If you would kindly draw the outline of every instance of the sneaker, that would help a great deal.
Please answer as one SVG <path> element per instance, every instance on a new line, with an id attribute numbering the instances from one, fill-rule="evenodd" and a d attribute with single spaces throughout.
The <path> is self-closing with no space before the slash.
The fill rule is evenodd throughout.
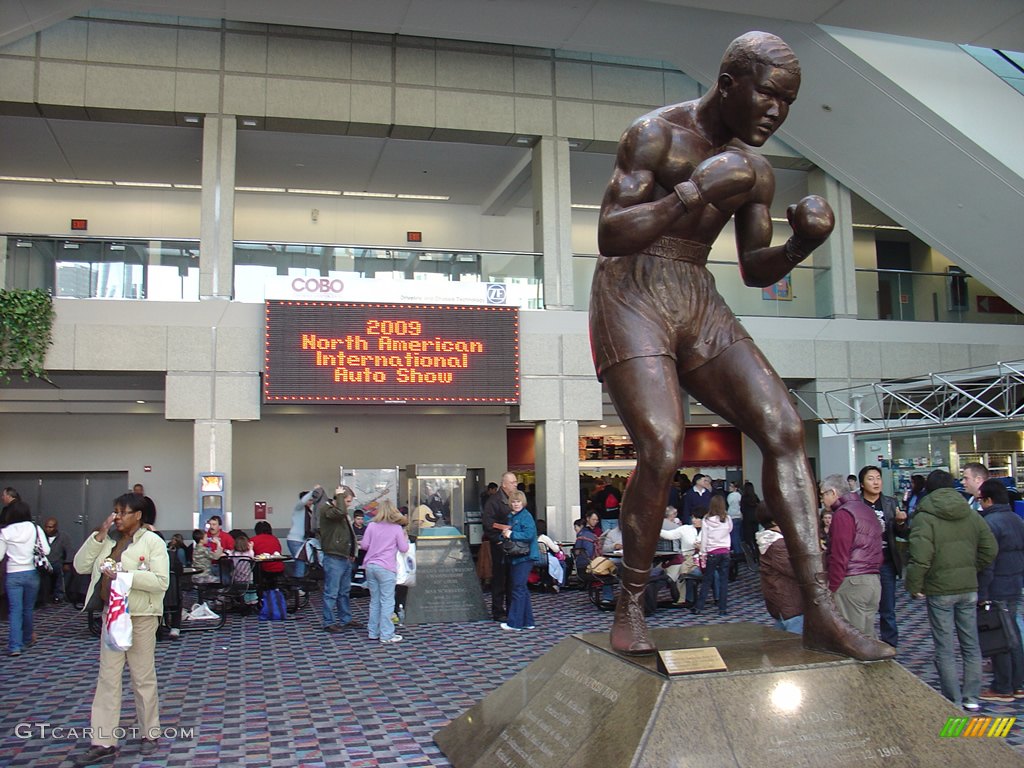
<path id="1" fill-rule="evenodd" d="M 515 631 L 517 632 L 522 630 L 519 628 L 512 627 L 503 621 L 499 626 L 502 630 L 509 631 Z"/>
<path id="2" fill-rule="evenodd" d="M 534 625 L 528 625 L 522 628 L 526 630 L 531 630 L 536 629 L 536 626 Z"/>
<path id="3" fill-rule="evenodd" d="M 382 644 L 392 644 L 402 642 L 403 638 L 401 635 L 396 634 L 391 637 L 386 639 L 381 639 L 380 642 Z"/>
<path id="4" fill-rule="evenodd" d="M 981 692 L 978 698 L 983 701 L 1013 703 L 1015 700 L 1014 694 L 1010 693 L 1001 693 L 990 689 Z"/>
<path id="5" fill-rule="evenodd" d="M 980 704 L 977 702 L 965 702 L 962 706 L 963 709 L 970 712 L 976 712 L 980 710 Z"/>
<path id="6" fill-rule="evenodd" d="M 169 638 L 173 640 L 180 640 L 180 632 L 181 632 L 180 628 L 171 628 L 169 632 Z"/>
<path id="7" fill-rule="evenodd" d="M 13 650 L 9 651 L 8 656 L 12 657 L 16 657 L 21 655 L 22 653 L 23 652 L 19 649 L 15 649 L 17 650 Z"/>
<path id="8" fill-rule="evenodd" d="M 1016 689 L 1013 693 L 1014 698 L 1017 699 L 1024 699 L 1024 689 Z"/>
<path id="9" fill-rule="evenodd" d="M 116 746 L 102 747 L 104 746 L 91 746 L 87 751 L 75 758 L 72 764 L 74 768 L 85 768 L 102 762 L 110 758 L 116 757 L 118 750 Z"/>
<path id="10" fill-rule="evenodd" d="M 157 751 L 158 745 L 158 739 L 147 739 L 143 738 L 140 743 L 140 747 L 139 751 L 141 755 L 148 756 L 153 754 Z"/>

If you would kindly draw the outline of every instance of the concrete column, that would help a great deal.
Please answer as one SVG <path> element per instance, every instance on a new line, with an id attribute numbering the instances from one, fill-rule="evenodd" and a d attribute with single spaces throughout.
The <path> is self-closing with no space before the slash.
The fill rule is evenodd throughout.
<path id="1" fill-rule="evenodd" d="M 572 263 L 570 167 L 570 151 L 567 139 L 543 137 L 533 149 L 534 250 L 543 253 L 544 304 L 546 309 L 574 309 L 574 287 Z"/>
<path id="2" fill-rule="evenodd" d="M 231 299 L 233 295 L 233 232 L 236 147 L 236 117 L 229 115 L 207 115 L 204 121 L 201 206 L 200 299 Z"/>
<path id="3" fill-rule="evenodd" d="M 833 208 L 836 218 L 836 226 L 828 240 L 814 252 L 813 259 L 815 266 L 825 266 L 827 271 L 815 271 L 815 291 L 817 314 L 822 317 L 857 318 L 856 276 L 853 243 L 853 223 L 850 190 L 818 168 L 808 173 L 808 192 L 825 198 Z"/>
<path id="4" fill-rule="evenodd" d="M 581 515 L 579 504 L 578 422 L 574 420 L 546 420 L 538 423 L 535 428 L 535 442 L 537 493 L 538 517 L 546 517 L 549 536 L 558 541 L 568 541 L 573 539 L 573 521 Z"/>
<path id="5" fill-rule="evenodd" d="M 232 503 L 232 424 L 231 420 L 197 419 L 194 423 L 193 454 L 193 478 L 197 483 L 200 474 L 210 472 L 221 472 L 225 474 L 225 510 L 232 518 L 224 520 L 225 529 L 230 529 L 233 524 L 234 509 Z M 192 497 L 193 511 L 198 512 L 198 493 L 193 492 Z"/>

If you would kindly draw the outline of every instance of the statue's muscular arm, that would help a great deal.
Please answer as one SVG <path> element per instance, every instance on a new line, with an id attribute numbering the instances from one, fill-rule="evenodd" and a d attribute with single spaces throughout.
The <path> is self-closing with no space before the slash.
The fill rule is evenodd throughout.
<path id="1" fill-rule="evenodd" d="M 679 141 L 677 128 L 660 117 L 646 116 L 629 128 L 620 143 L 614 172 L 603 201 L 598 230 L 599 251 L 606 256 L 623 256 L 638 252 L 662 235 L 671 232 L 685 234 L 677 224 L 685 217 L 699 217 L 704 205 L 717 203 L 747 192 L 757 182 L 754 171 L 745 153 L 726 151 L 706 158 L 695 151 L 693 158 L 681 157 L 683 142 Z"/>
<path id="2" fill-rule="evenodd" d="M 785 245 L 771 246 L 772 230 L 770 210 L 775 188 L 774 175 L 768 162 L 759 156 L 751 154 L 750 159 L 757 177 L 749 199 L 735 211 L 735 226 L 739 263 L 744 282 L 749 286 L 768 287 L 779 281 L 827 239 L 834 226 L 834 215 L 828 203 L 820 197 L 808 196 L 786 210 L 793 233 Z"/>

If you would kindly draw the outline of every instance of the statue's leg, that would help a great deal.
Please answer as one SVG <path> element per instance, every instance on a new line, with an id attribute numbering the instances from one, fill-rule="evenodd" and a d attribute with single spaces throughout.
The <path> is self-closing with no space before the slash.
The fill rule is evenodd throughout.
<path id="1" fill-rule="evenodd" d="M 806 648 L 842 654 L 861 660 L 875 660 L 892 657 L 895 652 L 891 646 L 861 634 L 840 617 L 828 590 L 818 532 L 818 492 L 806 457 L 803 425 L 784 384 L 752 341 L 744 339 L 701 367 L 682 376 L 684 386 L 705 405 L 731 422 L 755 442 L 761 450 L 763 459 L 763 490 L 765 502 L 784 535 L 794 571 L 800 584 L 805 604 L 803 641 Z"/>
<path id="2" fill-rule="evenodd" d="M 681 458 L 683 430 L 683 401 L 674 361 L 667 357 L 646 357 L 630 359 L 616 364 L 604 373 L 605 385 L 615 407 L 637 451 L 637 466 L 630 479 L 621 504 L 620 523 L 623 533 L 623 560 L 620 573 L 622 587 L 611 632 L 611 645 L 614 650 L 631 655 L 651 654 L 656 650 L 650 638 L 643 612 L 643 598 L 667 502 L 669 486 Z"/>

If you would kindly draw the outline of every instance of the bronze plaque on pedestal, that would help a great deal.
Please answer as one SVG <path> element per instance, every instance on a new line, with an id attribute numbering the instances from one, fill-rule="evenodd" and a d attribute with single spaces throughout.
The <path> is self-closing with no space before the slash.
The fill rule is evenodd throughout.
<path id="1" fill-rule="evenodd" d="M 707 648 L 682 648 L 670 650 L 658 651 L 658 671 L 671 676 L 710 672 L 726 671 L 727 667 L 716 647 Z"/>

